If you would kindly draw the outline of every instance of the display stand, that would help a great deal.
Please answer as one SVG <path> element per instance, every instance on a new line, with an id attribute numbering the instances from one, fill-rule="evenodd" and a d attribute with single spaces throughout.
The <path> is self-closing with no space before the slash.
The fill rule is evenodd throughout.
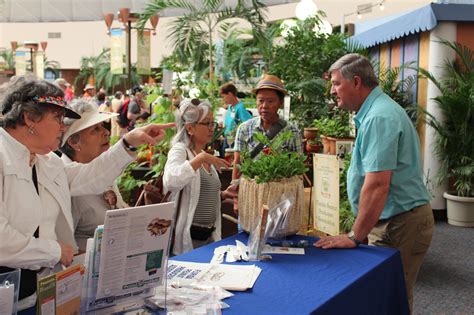
<path id="1" fill-rule="evenodd" d="M 153 296 L 155 288 L 166 284 L 166 273 L 173 227 L 174 227 L 174 202 L 137 207 L 106 211 L 104 226 L 98 227 L 93 239 L 88 240 L 85 262 L 87 273 L 83 291 L 81 313 L 107 314 L 125 312 L 146 308 L 146 298 Z M 152 309 L 155 314 L 159 313 L 159 309 Z"/>

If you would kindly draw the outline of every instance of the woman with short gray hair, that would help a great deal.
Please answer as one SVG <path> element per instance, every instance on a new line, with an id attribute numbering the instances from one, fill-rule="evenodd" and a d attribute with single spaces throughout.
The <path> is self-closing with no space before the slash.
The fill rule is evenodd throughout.
<path id="1" fill-rule="evenodd" d="M 177 133 L 173 139 L 172 144 L 164 170 L 163 182 L 165 190 L 172 192 L 172 198 L 174 198 L 177 214 L 174 243 L 172 253 L 176 255 L 186 252 L 214 241 L 221 240 L 221 199 L 233 198 L 236 194 L 229 189 L 221 192 L 221 184 L 217 172 L 222 167 L 229 167 L 229 162 L 205 152 L 205 147 L 211 140 L 215 126 L 214 118 L 210 104 L 206 101 L 201 102 L 196 99 L 191 100 L 184 100 L 176 112 Z"/>

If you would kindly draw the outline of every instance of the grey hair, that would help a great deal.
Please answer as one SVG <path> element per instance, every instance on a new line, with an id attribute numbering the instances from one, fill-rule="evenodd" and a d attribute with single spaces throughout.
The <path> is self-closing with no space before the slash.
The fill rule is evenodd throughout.
<path id="1" fill-rule="evenodd" d="M 46 113 L 45 108 L 52 106 L 44 105 L 39 106 L 33 99 L 36 96 L 64 96 L 64 92 L 57 86 L 44 80 L 39 80 L 32 74 L 21 76 L 14 76 L 7 82 L 0 86 L 0 106 L 3 116 L 0 120 L 0 126 L 4 128 L 13 128 L 26 125 L 24 119 L 24 113 L 28 114 L 29 118 L 35 121 L 40 121 Z"/>
<path id="2" fill-rule="evenodd" d="M 194 124 L 202 121 L 212 110 L 210 103 L 206 100 L 201 102 L 196 105 L 196 99 L 184 99 L 180 104 L 179 108 L 175 112 L 175 119 L 177 132 L 172 141 L 172 145 L 179 143 L 184 143 L 186 147 L 190 147 L 191 143 L 190 137 L 185 127 L 186 125 L 190 124 Z"/>
<path id="3" fill-rule="evenodd" d="M 96 104 L 80 99 L 76 99 L 70 103 L 70 108 L 80 115 L 87 112 L 94 110 L 97 106 Z M 69 138 L 63 140 L 66 140 L 64 145 L 59 149 L 62 153 L 67 155 L 70 158 L 74 160 L 74 157 L 76 153 L 75 149 L 69 144 L 67 140 L 69 140 L 75 144 L 79 143 L 80 139 L 80 131 L 79 131 L 69 136 Z M 69 118 L 64 118 L 64 125 L 69 128 L 73 123 L 80 120 Z"/>
<path id="4" fill-rule="evenodd" d="M 359 54 L 353 53 L 345 55 L 332 64 L 328 71 L 330 73 L 334 71 L 339 70 L 344 78 L 348 80 L 352 80 L 356 76 L 360 77 L 363 85 L 370 88 L 376 87 L 378 85 L 378 81 L 376 76 L 372 65 L 369 59 Z"/>

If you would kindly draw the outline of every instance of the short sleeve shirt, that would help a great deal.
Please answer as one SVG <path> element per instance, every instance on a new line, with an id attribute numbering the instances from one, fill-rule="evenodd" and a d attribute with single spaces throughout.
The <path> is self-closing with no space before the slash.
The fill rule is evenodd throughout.
<path id="1" fill-rule="evenodd" d="M 235 143 L 234 147 L 235 151 L 241 152 L 245 150 L 250 151 L 258 145 L 258 142 L 253 139 L 253 134 L 256 132 L 265 132 L 260 117 L 256 117 L 245 122 L 240 125 L 237 131 Z M 289 151 L 292 151 L 302 153 L 302 140 L 300 132 L 298 128 L 293 124 L 288 122 L 284 128 L 279 132 L 283 132 L 289 130 L 294 135 L 289 140 L 284 143 L 284 148 Z"/>
<path id="2" fill-rule="evenodd" d="M 139 105 L 138 104 L 135 100 L 131 100 L 128 107 L 128 113 L 133 114 L 140 114 L 141 110 Z"/>
<path id="3" fill-rule="evenodd" d="M 421 148 L 417 132 L 403 108 L 382 91 L 378 86 L 367 97 L 354 119 L 358 131 L 352 155 L 350 167 L 348 171 L 347 182 L 348 197 L 352 207 L 353 212 L 358 215 L 360 195 L 366 174 L 371 172 L 392 171 L 389 191 L 386 203 L 382 212 L 380 219 L 386 219 L 429 202 L 429 197 L 423 179 Z"/>

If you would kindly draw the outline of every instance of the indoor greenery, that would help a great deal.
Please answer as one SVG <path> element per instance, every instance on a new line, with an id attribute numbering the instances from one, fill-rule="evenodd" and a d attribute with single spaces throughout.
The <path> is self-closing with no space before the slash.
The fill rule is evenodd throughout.
<path id="1" fill-rule="evenodd" d="M 457 43 L 441 40 L 440 42 L 454 51 L 456 58 L 452 61 L 446 61 L 443 66 L 445 73 L 442 78 L 435 78 L 433 74 L 423 69 L 419 69 L 420 73 L 431 81 L 441 92 L 439 96 L 433 98 L 443 119 L 438 119 L 428 112 L 423 111 L 426 116 L 425 121 L 436 132 L 436 139 L 433 151 L 440 162 L 440 168 L 436 177 L 439 183 L 451 180 L 458 195 L 462 197 L 474 197 L 474 78 L 474 52 L 470 49 Z"/>
<path id="2" fill-rule="evenodd" d="M 286 178 L 290 178 L 297 175 L 302 175 L 308 170 L 304 162 L 307 157 L 297 152 L 289 152 L 283 149 L 284 143 L 293 137 L 292 131 L 279 132 L 279 134 L 270 141 L 267 136 L 260 132 L 255 133 L 253 136 L 256 141 L 264 144 L 265 146 L 257 159 L 253 160 L 250 156 L 250 151 L 242 151 L 242 160 L 240 166 L 240 170 L 243 176 L 250 179 L 255 179 L 257 184 L 280 180 Z"/>
<path id="3" fill-rule="evenodd" d="M 351 154 L 346 154 L 344 158 L 344 168 L 340 172 L 340 193 L 339 228 L 341 233 L 346 233 L 350 232 L 354 223 L 355 218 L 352 212 L 350 203 L 348 198 L 347 189 L 347 172 L 349 168 L 351 159 Z"/>
<path id="4" fill-rule="evenodd" d="M 351 133 L 350 120 L 350 115 L 348 111 L 342 110 L 335 107 L 329 111 L 327 115 L 323 118 L 315 119 L 310 126 L 318 128 L 319 134 L 324 136 L 336 138 L 349 138 Z"/>
<path id="5" fill-rule="evenodd" d="M 302 21 L 298 21 L 296 26 L 291 28 L 281 45 L 275 45 L 273 49 L 273 55 L 269 63 L 269 73 L 276 75 L 282 79 L 291 96 L 291 109 L 294 121 L 301 127 L 308 126 L 316 119 L 325 116 L 328 111 L 329 92 L 330 82 L 326 80 L 327 76 L 326 72 L 333 63 L 348 52 L 354 52 L 365 53 L 356 45 L 345 41 L 345 37 L 339 33 L 327 34 L 313 31 L 322 25 L 323 12 L 320 12 L 315 16 Z"/>
<path id="6" fill-rule="evenodd" d="M 258 0 L 240 0 L 234 1 L 234 5 L 230 6 L 223 0 L 208 0 L 199 2 L 188 0 L 152 0 L 146 5 L 138 23 L 138 28 L 144 29 L 148 19 L 165 9 L 184 9 L 184 13 L 171 21 L 167 37 L 171 40 L 175 52 L 182 63 L 189 66 L 189 70 L 196 73 L 200 72 L 204 69 L 208 69 L 209 76 L 212 80 L 214 70 L 215 58 L 214 54 L 215 48 L 215 33 L 219 31 L 234 19 L 239 19 L 247 21 L 252 26 L 252 35 L 256 38 L 264 36 L 263 29 L 265 27 L 264 4 Z"/>

